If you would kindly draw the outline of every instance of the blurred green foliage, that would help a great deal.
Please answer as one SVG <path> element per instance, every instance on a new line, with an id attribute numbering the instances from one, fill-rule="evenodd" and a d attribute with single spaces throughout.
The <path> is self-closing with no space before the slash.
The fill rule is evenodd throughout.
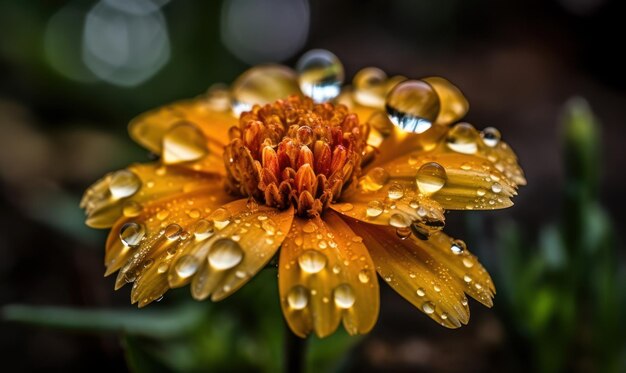
<path id="1" fill-rule="evenodd" d="M 625 281 L 619 272 L 617 242 L 610 218 L 600 203 L 599 189 L 601 165 L 600 154 L 600 126 L 586 101 L 575 97 L 566 104 L 561 124 L 566 174 L 561 217 L 557 223 L 545 226 L 539 232 L 538 242 L 531 244 L 525 238 L 527 233 L 514 223 L 503 224 L 500 228 L 499 245 L 502 249 L 500 271 L 502 293 L 506 299 L 505 309 L 507 326 L 518 339 L 520 355 L 531 356 L 532 371 L 551 372 L 569 371 L 575 368 L 603 372 L 625 371 L 626 336 L 624 326 L 619 317 L 626 313 Z"/>

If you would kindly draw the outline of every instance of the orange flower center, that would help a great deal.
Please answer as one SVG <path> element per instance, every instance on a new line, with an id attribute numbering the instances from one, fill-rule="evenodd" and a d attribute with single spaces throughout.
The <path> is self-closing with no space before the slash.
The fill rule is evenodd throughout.
<path id="1" fill-rule="evenodd" d="M 316 104 L 308 97 L 292 96 L 286 99 L 262 106 L 255 105 L 252 110 L 241 114 L 238 126 L 232 126 L 229 132 L 231 141 L 225 148 L 224 159 L 228 175 L 227 187 L 230 192 L 252 197 L 268 206 L 284 209 L 293 204 L 299 216 L 313 216 L 321 212 L 340 197 L 342 190 L 359 174 L 362 154 L 365 148 L 368 129 L 367 124 L 359 124 L 357 115 L 348 111 L 347 107 L 328 103 Z"/>

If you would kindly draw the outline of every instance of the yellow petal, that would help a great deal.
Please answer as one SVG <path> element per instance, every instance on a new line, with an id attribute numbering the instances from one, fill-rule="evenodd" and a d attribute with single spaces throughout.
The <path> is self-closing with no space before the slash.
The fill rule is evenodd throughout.
<path id="1" fill-rule="evenodd" d="M 152 162 L 152 164 L 137 164 L 129 166 L 126 170 L 122 170 L 108 174 L 91 186 L 85 193 L 81 202 L 81 207 L 85 209 L 87 215 L 86 224 L 95 228 L 110 228 L 121 216 L 137 216 L 142 210 L 144 204 L 153 202 L 160 199 L 201 188 L 208 184 L 217 185 L 222 185 L 222 178 L 216 175 L 201 174 L 174 167 L 164 167 Z"/>
<path id="2" fill-rule="evenodd" d="M 439 323 L 449 328 L 457 328 L 469 321 L 469 309 L 467 305 L 467 299 L 463 293 L 463 285 L 455 276 L 452 270 L 435 258 L 419 240 L 415 239 L 401 240 L 395 233 L 393 228 L 371 225 L 352 220 L 346 220 L 355 233 L 363 237 L 363 241 L 370 253 L 380 276 L 397 292 L 423 312 Z"/>
<path id="3" fill-rule="evenodd" d="M 215 141 L 223 145 L 229 143 L 228 129 L 232 126 L 237 124 L 237 119 L 228 111 L 213 110 L 206 97 L 202 95 L 195 98 L 178 101 L 147 112 L 133 119 L 129 126 L 129 131 L 132 138 L 139 143 L 155 153 L 160 153 L 162 146 L 162 139 L 166 132 L 173 126 L 181 122 L 189 122 L 198 127 L 211 141 Z"/>
<path id="4" fill-rule="evenodd" d="M 223 206 L 230 223 L 216 232 L 214 236 L 207 240 L 203 244 L 194 246 L 184 251 L 183 256 L 197 260 L 200 266 L 192 281 L 191 292 L 195 299 L 204 299 L 210 295 L 213 301 L 218 301 L 230 295 L 242 286 L 269 262 L 285 239 L 292 223 L 294 212 L 292 207 L 282 211 L 264 206 L 255 205 L 251 207 L 247 200 L 239 200 Z M 181 273 L 175 266 L 170 272 L 170 285 L 176 284 L 182 278 Z"/>
<path id="5" fill-rule="evenodd" d="M 367 333 L 374 325 L 378 315 L 379 305 L 378 284 L 373 264 L 365 246 L 344 221 L 333 210 L 327 210 L 322 218 L 304 219 L 296 218 L 280 253 L 279 268 L 279 286 L 281 306 L 287 322 L 294 333 L 302 337 L 313 331 L 320 337 L 324 337 L 334 332 L 342 318 L 345 329 L 351 334 Z"/>
<path id="6" fill-rule="evenodd" d="M 429 77 L 422 79 L 431 85 L 439 97 L 440 103 L 440 111 L 435 123 L 439 125 L 448 125 L 458 121 L 466 114 L 469 109 L 469 103 L 460 90 L 448 80 L 440 77 Z"/>

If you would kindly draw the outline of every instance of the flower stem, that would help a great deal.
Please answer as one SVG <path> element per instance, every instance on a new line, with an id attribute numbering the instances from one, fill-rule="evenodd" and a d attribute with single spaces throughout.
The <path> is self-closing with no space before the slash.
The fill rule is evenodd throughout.
<path id="1" fill-rule="evenodd" d="M 286 328 L 285 343 L 285 372 L 294 373 L 299 373 L 304 371 L 304 366 L 306 354 L 306 340 L 297 336 L 288 328 Z"/>

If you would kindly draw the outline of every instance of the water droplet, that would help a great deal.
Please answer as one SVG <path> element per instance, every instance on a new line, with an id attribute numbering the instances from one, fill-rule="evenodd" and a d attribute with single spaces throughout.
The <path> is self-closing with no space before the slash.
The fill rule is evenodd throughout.
<path id="1" fill-rule="evenodd" d="M 477 196 L 481 197 L 485 195 L 486 194 L 486 190 L 482 188 L 478 188 L 476 191 Z"/>
<path id="2" fill-rule="evenodd" d="M 328 245 L 327 241 L 323 240 L 320 240 L 318 243 L 318 247 L 321 249 L 325 249 L 329 246 Z"/>
<path id="3" fill-rule="evenodd" d="M 141 214 L 143 208 L 142 205 L 134 201 L 128 201 L 124 203 L 123 208 L 123 215 L 126 217 L 135 217 Z"/>
<path id="4" fill-rule="evenodd" d="M 298 128 L 296 135 L 296 137 L 299 142 L 304 145 L 308 145 L 312 144 L 313 140 L 315 139 L 315 135 L 313 129 L 310 127 L 305 125 Z"/>
<path id="5" fill-rule="evenodd" d="M 461 303 L 462 303 L 463 306 L 467 306 L 468 302 L 467 298 L 464 298 Z"/>
<path id="6" fill-rule="evenodd" d="M 302 310 L 307 306 L 309 298 L 309 294 L 308 290 L 304 287 L 300 285 L 297 285 L 290 289 L 287 295 L 287 301 L 290 307 L 295 310 Z"/>
<path id="7" fill-rule="evenodd" d="M 317 228 L 317 226 L 313 223 L 309 221 L 302 227 L 302 231 L 306 233 L 313 233 Z"/>
<path id="8" fill-rule="evenodd" d="M 462 259 L 463 265 L 467 268 L 469 268 L 473 267 L 474 263 L 469 257 L 466 257 Z"/>
<path id="9" fill-rule="evenodd" d="M 387 113 L 392 123 L 404 130 L 409 132 L 422 133 L 429 129 L 439 113 L 440 107 L 439 99 L 432 87 L 426 82 L 415 80 L 407 80 L 396 85 L 387 96 L 385 105 Z"/>
<path id="10" fill-rule="evenodd" d="M 449 130 L 446 140 L 447 145 L 450 149 L 459 153 L 470 154 L 476 153 L 477 149 L 477 141 L 478 135 L 476 130 L 470 123 L 458 123 Z"/>
<path id="11" fill-rule="evenodd" d="M 339 206 L 340 211 L 345 212 L 347 212 L 353 209 L 355 207 L 351 204 L 349 203 L 345 203 Z"/>
<path id="12" fill-rule="evenodd" d="M 334 289 L 333 294 L 335 304 L 340 308 L 345 309 L 349 308 L 353 306 L 355 302 L 355 296 L 354 292 L 352 288 L 349 284 L 341 284 Z"/>
<path id="13" fill-rule="evenodd" d="M 200 217 L 201 213 L 198 209 L 193 209 L 188 212 L 188 216 L 193 219 L 196 219 Z"/>
<path id="14" fill-rule="evenodd" d="M 134 173 L 128 170 L 121 170 L 112 174 L 110 178 L 109 185 L 109 189 L 112 196 L 116 199 L 125 198 L 130 196 L 134 194 L 138 191 L 141 186 L 141 181 L 138 176 Z"/>
<path id="15" fill-rule="evenodd" d="M 475 287 L 477 290 L 481 290 L 482 289 L 482 285 L 478 283 L 475 283 Z"/>
<path id="16" fill-rule="evenodd" d="M 204 219 L 201 219 L 195 224 L 194 229 L 194 234 L 196 239 L 199 240 L 203 240 L 212 236 L 214 232 L 214 226 L 212 222 Z"/>
<path id="17" fill-rule="evenodd" d="M 435 309 L 435 307 L 433 303 L 429 301 L 426 302 L 422 304 L 422 309 L 426 314 L 430 314 L 434 313 Z"/>
<path id="18" fill-rule="evenodd" d="M 156 215 L 157 219 L 161 220 L 162 221 L 166 219 L 169 215 L 169 210 L 165 209 L 163 210 L 158 211 Z"/>
<path id="19" fill-rule="evenodd" d="M 418 288 L 416 292 L 416 294 L 420 297 L 424 297 L 426 293 L 425 292 L 423 288 Z"/>
<path id="20" fill-rule="evenodd" d="M 446 125 L 456 122 L 465 115 L 469 108 L 469 104 L 459 89 L 446 79 L 439 77 L 429 77 L 422 79 L 431 85 L 437 94 L 440 100 L 440 111 L 436 121 L 437 124 Z"/>
<path id="21" fill-rule="evenodd" d="M 388 195 L 389 199 L 393 200 L 397 200 L 403 197 L 404 195 L 404 187 L 400 184 L 397 182 L 393 182 L 390 186 L 388 190 Z"/>
<path id="22" fill-rule="evenodd" d="M 385 92 L 386 88 L 385 83 L 387 79 L 387 76 L 385 72 L 378 68 L 372 67 L 368 67 L 359 71 L 355 76 L 353 80 L 354 92 L 354 99 L 360 104 L 365 106 L 381 108 L 384 107 L 385 101 Z"/>
<path id="23" fill-rule="evenodd" d="M 498 145 L 501 139 L 501 134 L 499 130 L 493 127 L 488 127 L 481 131 L 480 135 L 485 145 L 489 146 L 490 147 L 494 147 Z"/>
<path id="24" fill-rule="evenodd" d="M 160 274 L 167 272 L 167 271 L 169 268 L 169 264 L 167 263 L 161 263 L 157 268 L 157 272 Z"/>
<path id="25" fill-rule="evenodd" d="M 310 97 L 316 102 L 325 102 L 333 99 L 339 95 L 344 78 L 344 71 L 343 66 L 338 58 L 332 53 L 326 50 L 320 49 L 315 49 L 304 54 L 298 61 L 296 65 L 296 69 L 299 75 L 298 80 L 301 91 L 306 95 Z"/>
<path id="26" fill-rule="evenodd" d="M 464 275 L 464 278 L 463 278 L 466 283 L 470 283 L 472 280 L 471 276 L 467 275 Z"/>
<path id="27" fill-rule="evenodd" d="M 181 234 L 183 230 L 181 226 L 177 224 L 170 224 L 165 228 L 164 233 L 163 233 L 166 238 L 170 240 L 175 240 L 179 239 Z"/>
<path id="28" fill-rule="evenodd" d="M 326 265 L 327 259 L 325 255 L 315 250 L 305 250 L 298 258 L 298 263 L 300 267 L 303 271 L 311 274 L 320 272 Z"/>
<path id="29" fill-rule="evenodd" d="M 459 239 L 455 239 L 457 240 L 452 241 L 450 248 L 453 254 L 458 255 L 462 254 L 466 249 L 466 245 L 465 242 Z"/>
<path id="30" fill-rule="evenodd" d="M 416 183 L 421 193 L 428 196 L 438 192 L 444 186 L 447 181 L 447 174 L 445 168 L 438 163 L 434 162 L 430 162 L 422 165 L 418 170 L 416 176 Z"/>
<path id="31" fill-rule="evenodd" d="M 497 194 L 501 192 L 502 191 L 502 187 L 501 184 L 497 183 L 494 183 L 491 188 L 492 192 Z"/>
<path id="32" fill-rule="evenodd" d="M 334 265 L 332 270 L 334 274 L 339 274 L 341 271 L 341 267 L 337 264 L 335 265 Z"/>
<path id="33" fill-rule="evenodd" d="M 444 312 L 440 315 L 441 319 L 446 320 L 448 318 L 448 314 L 445 312 Z"/>
<path id="34" fill-rule="evenodd" d="M 207 139 L 197 127 L 190 123 L 183 122 L 171 128 L 163 137 L 163 145 L 162 158 L 165 164 L 174 164 L 178 163 L 198 160 L 206 155 L 208 151 L 207 144 Z"/>
<path id="35" fill-rule="evenodd" d="M 134 222 L 130 222 L 123 225 L 120 230 L 119 235 L 121 240 L 123 244 L 129 247 L 134 247 L 139 245 L 145 235 L 145 229 L 143 225 Z"/>
<path id="36" fill-rule="evenodd" d="M 416 212 L 419 217 L 424 218 L 426 215 L 427 217 L 427 210 L 423 207 L 419 206 L 421 207 L 417 208 Z"/>
<path id="37" fill-rule="evenodd" d="M 232 268 L 241 262 L 244 254 L 243 251 L 238 243 L 229 238 L 222 238 L 215 241 L 212 245 L 208 255 L 209 264 L 214 268 L 218 270 L 224 270 Z"/>
<path id="38" fill-rule="evenodd" d="M 389 220 L 389 225 L 390 225 L 397 228 L 402 228 L 409 227 L 411 222 L 408 218 L 401 214 L 397 213 L 393 214 L 392 214 Z"/>
<path id="39" fill-rule="evenodd" d="M 179 277 L 184 279 L 189 277 L 195 274 L 198 269 L 200 262 L 195 256 L 189 255 L 182 255 L 177 261 L 175 265 L 174 269 Z"/>
<path id="40" fill-rule="evenodd" d="M 360 271 L 359 270 L 358 277 L 359 281 L 364 284 L 369 282 L 371 278 L 370 271 L 365 269 L 364 269 Z"/>
<path id="41" fill-rule="evenodd" d="M 213 221 L 215 227 L 219 230 L 223 229 L 224 228 L 230 224 L 231 214 L 224 208 L 218 208 L 210 214 L 209 218 Z"/>
<path id="42" fill-rule="evenodd" d="M 376 110 L 370 117 L 367 121 L 371 128 L 377 130 L 381 135 L 385 137 L 391 134 L 394 127 L 394 125 L 391 121 L 388 115 L 384 111 Z M 382 138 L 380 138 L 379 141 L 382 142 Z"/>
<path id="43" fill-rule="evenodd" d="M 441 290 L 440 286 L 436 285 L 433 286 L 434 291 L 438 293 L 438 292 L 442 291 Z"/>
<path id="44" fill-rule="evenodd" d="M 279 99 L 283 99 L 291 95 L 299 92 L 296 75 L 294 71 L 287 67 L 279 65 L 262 65 L 251 68 L 238 77 L 233 84 L 232 89 L 233 101 L 233 105 L 232 109 L 235 115 L 239 116 L 242 112 L 251 110 L 254 104 L 262 105 L 274 102 Z"/>
<path id="45" fill-rule="evenodd" d="M 146 269 L 151 267 L 154 263 L 154 259 L 150 259 L 146 260 L 143 264 L 143 267 L 146 268 Z"/>
<path id="46" fill-rule="evenodd" d="M 410 237 L 412 233 L 412 230 L 408 227 L 404 227 L 406 228 L 397 228 L 396 230 L 396 234 L 400 239 L 404 240 Z"/>
<path id="47" fill-rule="evenodd" d="M 265 232 L 268 235 L 275 235 L 277 230 L 276 223 L 272 220 L 263 220 L 261 223 L 261 227 Z"/>

